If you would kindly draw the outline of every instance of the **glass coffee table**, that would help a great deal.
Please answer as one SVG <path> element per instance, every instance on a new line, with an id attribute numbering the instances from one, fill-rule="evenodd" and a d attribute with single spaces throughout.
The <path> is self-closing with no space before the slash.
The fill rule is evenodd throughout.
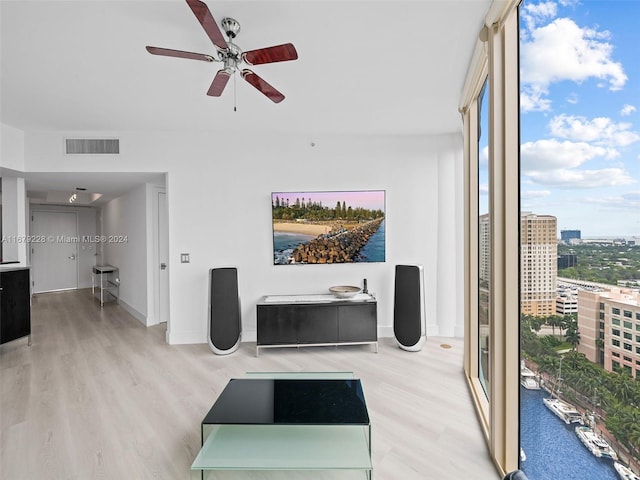
<path id="1" fill-rule="evenodd" d="M 263 374 L 257 373 L 243 378 L 231 379 L 201 423 L 202 447 L 191 467 L 192 472 L 218 470 L 361 470 L 368 479 L 372 479 L 371 446 L 371 427 L 360 380 L 327 373 L 282 375 Z"/>

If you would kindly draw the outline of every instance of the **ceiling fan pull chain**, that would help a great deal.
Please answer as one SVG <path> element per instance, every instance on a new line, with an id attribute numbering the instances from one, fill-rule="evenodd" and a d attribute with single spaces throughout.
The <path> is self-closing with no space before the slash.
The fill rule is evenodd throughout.
<path id="1" fill-rule="evenodd" d="M 233 77 L 233 81 L 234 99 L 234 112 L 237 111 L 236 106 L 237 102 L 236 101 L 236 76 L 234 73 Z"/>

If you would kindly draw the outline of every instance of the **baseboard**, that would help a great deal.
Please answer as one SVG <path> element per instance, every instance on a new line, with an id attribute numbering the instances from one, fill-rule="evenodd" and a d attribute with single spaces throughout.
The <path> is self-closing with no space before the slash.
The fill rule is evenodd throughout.
<path id="1" fill-rule="evenodd" d="M 147 326 L 147 320 L 146 315 L 143 314 L 125 302 L 121 299 L 119 299 L 118 304 L 130 314 L 144 325 Z"/>

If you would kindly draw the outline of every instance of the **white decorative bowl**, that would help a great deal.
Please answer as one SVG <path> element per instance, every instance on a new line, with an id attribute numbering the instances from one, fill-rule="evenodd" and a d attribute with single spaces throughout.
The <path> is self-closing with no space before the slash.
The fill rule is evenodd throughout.
<path id="1" fill-rule="evenodd" d="M 333 295 L 339 298 L 347 298 L 352 297 L 359 293 L 362 290 L 358 287 L 354 286 L 333 286 L 328 289 Z"/>

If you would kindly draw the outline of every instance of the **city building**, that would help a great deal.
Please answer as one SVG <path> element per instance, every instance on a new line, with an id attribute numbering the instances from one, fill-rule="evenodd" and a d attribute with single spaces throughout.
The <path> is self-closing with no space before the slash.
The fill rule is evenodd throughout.
<path id="1" fill-rule="evenodd" d="M 605 286 L 599 291 L 578 290 L 578 327 L 581 336 L 578 351 L 585 354 L 586 358 L 595 363 L 599 363 L 606 371 L 624 371 L 637 379 L 640 378 L 640 292 L 636 289 L 622 288 L 614 286 Z"/>
<path id="2" fill-rule="evenodd" d="M 532 315 L 552 315 L 556 313 L 556 299 L 557 293 L 556 289 L 557 269 L 557 218 L 549 215 L 539 215 L 528 212 L 522 212 L 520 221 L 521 231 L 521 251 L 520 255 L 521 269 L 521 313 Z"/>
<path id="3" fill-rule="evenodd" d="M 564 254 L 558 256 L 557 265 L 558 270 L 567 268 L 572 267 L 577 265 L 577 254 Z"/>
<path id="4" fill-rule="evenodd" d="M 489 256 L 490 239 L 489 235 L 490 231 L 489 214 L 484 214 L 480 216 L 479 215 L 478 226 L 479 246 L 478 259 L 479 278 L 481 282 L 488 284 L 490 277 L 490 254 Z"/>
<path id="5" fill-rule="evenodd" d="M 562 316 L 567 315 L 574 314 L 578 313 L 578 304 L 577 295 L 570 293 L 564 293 L 559 295 L 556 299 L 556 314 Z"/>
<path id="6" fill-rule="evenodd" d="M 571 243 L 576 240 L 579 241 L 581 238 L 581 231 L 579 230 L 561 230 L 561 238 L 562 242 L 567 243 Z"/>

